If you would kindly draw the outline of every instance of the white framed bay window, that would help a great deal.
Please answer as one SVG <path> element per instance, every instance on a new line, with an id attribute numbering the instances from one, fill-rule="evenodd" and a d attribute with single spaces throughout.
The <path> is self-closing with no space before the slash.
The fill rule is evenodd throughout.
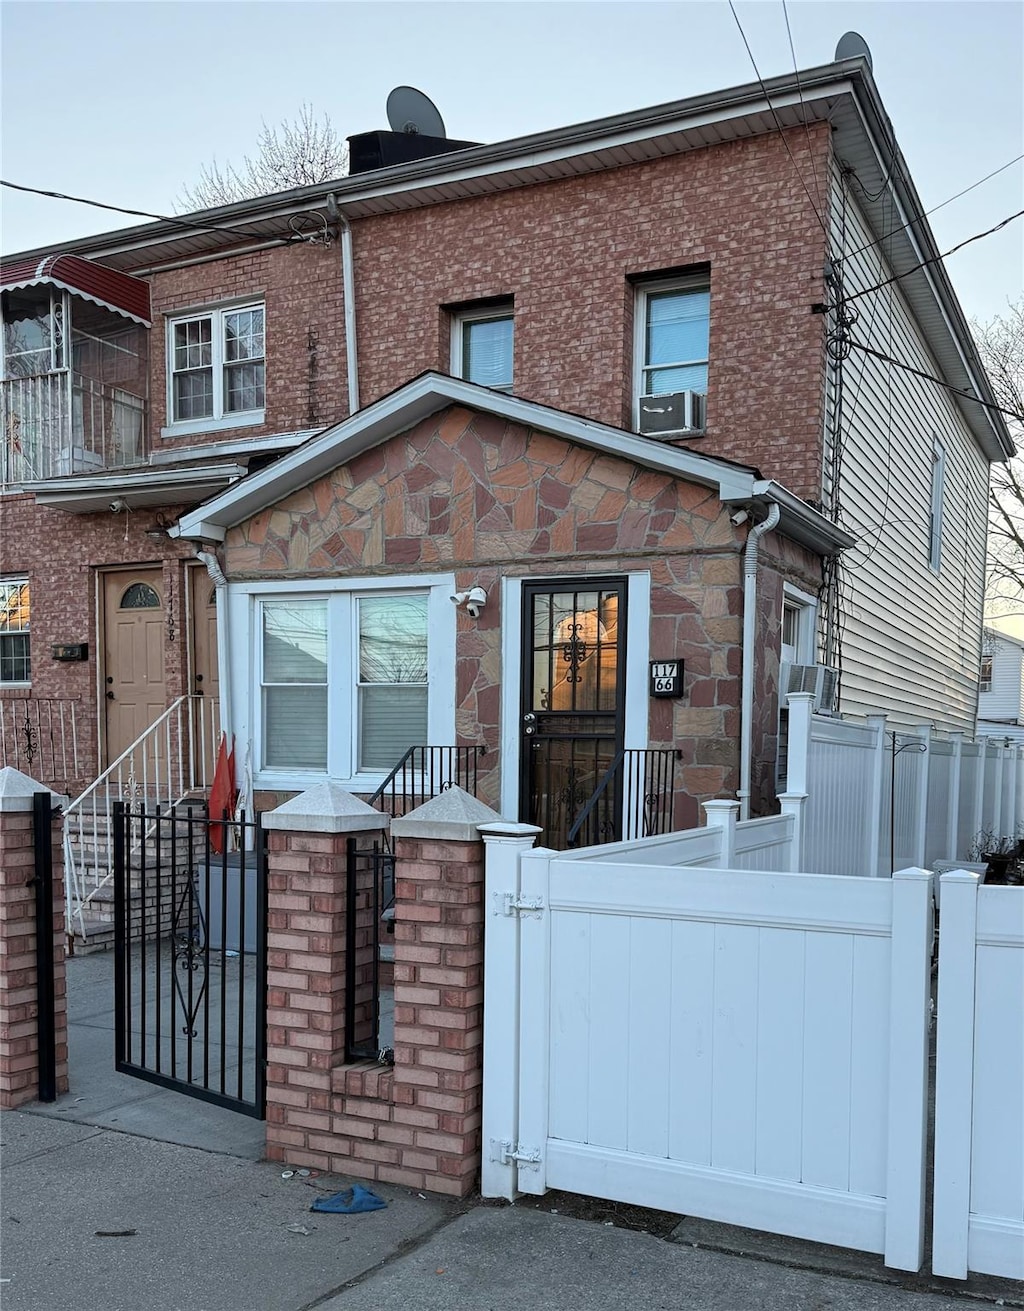
<path id="1" fill-rule="evenodd" d="M 455 579 L 428 578 L 347 580 L 315 587 L 294 582 L 256 582 L 240 586 L 229 600 L 231 615 L 243 617 L 250 634 L 249 650 L 233 649 L 233 731 L 252 737 L 256 785 L 272 787 L 306 787 L 317 777 L 331 777 L 356 792 L 377 785 L 411 746 L 454 742 L 454 609 L 450 601 Z M 246 677 L 241 660 L 246 659 L 251 677 Z"/>

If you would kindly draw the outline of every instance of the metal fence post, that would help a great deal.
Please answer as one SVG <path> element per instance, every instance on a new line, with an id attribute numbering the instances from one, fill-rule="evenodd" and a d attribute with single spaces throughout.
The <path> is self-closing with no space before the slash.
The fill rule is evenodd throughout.
<path id="1" fill-rule="evenodd" d="M 37 994 L 38 1094 L 40 1102 L 51 1103 L 56 1100 L 56 1031 L 54 969 L 54 929 L 52 841 L 52 806 L 50 793 L 40 792 L 33 795 L 33 833 L 35 852 L 35 919 Z"/>
<path id="2" fill-rule="evenodd" d="M 867 872 L 870 877 L 879 877 L 881 860 L 882 820 L 886 769 L 886 715 L 867 716 L 867 724 L 874 734 L 871 764 L 870 797 L 865 835 L 866 848 L 865 857 Z M 894 817 L 890 812 L 890 827 L 894 822 Z M 884 872 L 890 872 L 887 864 Z"/>

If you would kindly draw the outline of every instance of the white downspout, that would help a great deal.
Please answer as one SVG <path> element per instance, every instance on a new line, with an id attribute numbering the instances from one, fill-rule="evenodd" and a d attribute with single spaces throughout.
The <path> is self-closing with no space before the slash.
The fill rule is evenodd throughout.
<path id="1" fill-rule="evenodd" d="M 770 506 L 766 518 L 749 531 L 743 557 L 744 594 L 741 701 L 740 784 L 737 794 L 740 802 L 740 820 L 750 819 L 755 655 L 757 590 L 756 583 L 758 552 L 761 537 L 775 528 L 780 520 L 780 506 L 773 502 Z"/>
<path id="2" fill-rule="evenodd" d="M 217 605 L 217 650 L 220 696 L 220 717 L 221 729 L 230 742 L 231 699 L 230 695 L 229 626 L 227 611 L 227 580 L 215 555 L 209 551 L 197 550 L 196 557 L 205 567 L 215 588 Z"/>
<path id="3" fill-rule="evenodd" d="M 354 414 L 360 409 L 358 370 L 358 351 L 356 326 L 353 246 L 353 237 L 350 223 L 339 207 L 333 192 L 327 199 L 328 216 L 339 224 L 341 235 L 342 279 L 349 413 Z"/>

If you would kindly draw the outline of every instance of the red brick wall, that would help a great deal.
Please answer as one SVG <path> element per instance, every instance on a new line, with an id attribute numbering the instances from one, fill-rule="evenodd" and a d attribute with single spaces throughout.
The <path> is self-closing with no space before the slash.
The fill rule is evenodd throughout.
<path id="1" fill-rule="evenodd" d="M 30 811 L 0 813 L 0 1108 L 12 1108 L 37 1099 L 39 1076 L 38 1020 L 38 981 L 36 954 L 35 891 L 30 882 L 34 875 L 33 816 Z M 67 1016 L 64 953 L 64 898 L 61 829 L 58 820 L 52 830 L 53 870 L 52 931 L 53 935 L 56 1063 L 56 1089 L 59 1094 L 68 1090 Z"/>
<path id="2" fill-rule="evenodd" d="M 185 691 L 186 654 L 184 560 L 194 555 L 192 544 L 146 537 L 145 529 L 154 524 L 156 511 L 141 509 L 126 516 L 122 514 L 71 515 L 63 511 L 37 506 L 30 495 L 0 496 L 0 576 L 27 575 L 31 585 L 31 690 L 0 689 L 4 698 L 19 696 L 77 698 L 78 750 L 83 776 L 39 780 L 74 792 L 95 776 L 98 757 L 97 728 L 97 682 L 102 673 L 102 632 L 97 630 L 96 573 L 101 566 L 162 565 L 165 605 L 170 602 L 173 620 L 173 639 L 167 629 L 165 664 L 169 700 Z M 89 659 L 82 663 L 63 663 L 52 659 L 51 644 L 85 641 L 89 644 Z"/>
<path id="3" fill-rule="evenodd" d="M 782 140 L 774 134 L 583 177 L 353 221 L 361 402 L 364 406 L 426 369 L 449 370 L 449 318 L 442 306 L 500 295 L 515 297 L 515 393 L 618 426 L 631 427 L 633 278 L 686 266 L 708 264 L 712 270 L 708 436 L 690 444 L 703 451 L 754 465 L 812 500 L 820 496 L 824 320 L 809 311 L 823 296 L 824 235 Z M 232 298 L 263 295 L 267 312 L 267 412 L 264 426 L 215 435 L 219 439 L 327 425 L 348 414 L 339 247 L 297 244 L 152 275 L 154 318 L 152 344 L 151 428 L 156 442 L 167 415 L 164 315 Z M 790 133 L 790 147 L 809 182 L 808 149 L 823 180 L 831 147 L 827 124 Z M 317 332 L 317 420 L 310 422 L 308 329 Z"/>

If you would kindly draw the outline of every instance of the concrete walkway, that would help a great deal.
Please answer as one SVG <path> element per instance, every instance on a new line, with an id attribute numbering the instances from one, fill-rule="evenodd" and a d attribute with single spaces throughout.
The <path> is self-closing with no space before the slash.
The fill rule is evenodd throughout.
<path id="1" fill-rule="evenodd" d="M 452 1203 L 399 1188 L 376 1187 L 387 1209 L 357 1216 L 312 1213 L 311 1202 L 352 1182 L 339 1177 L 291 1172 L 261 1160 L 264 1128 L 259 1122 L 113 1072 L 112 971 L 109 956 L 90 956 L 68 963 L 72 1091 L 52 1106 L 5 1113 L 0 1121 L 0 1279 L 2 1311 L 376 1311 L 392 1307 L 407 1311 L 619 1311 L 624 1308 L 735 1311 L 761 1307 L 801 1311 L 945 1311 L 951 1297 L 1024 1309 L 1024 1287 L 974 1277 L 964 1285 L 888 1272 L 876 1257 L 716 1225 L 551 1195 L 512 1206 Z M 649 1213 L 652 1233 L 617 1227 L 621 1222 L 642 1226 Z"/>

